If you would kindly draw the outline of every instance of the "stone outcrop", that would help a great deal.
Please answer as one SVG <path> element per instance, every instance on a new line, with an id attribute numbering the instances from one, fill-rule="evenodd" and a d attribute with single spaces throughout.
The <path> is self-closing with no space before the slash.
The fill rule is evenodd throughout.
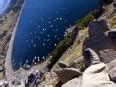
<path id="1" fill-rule="evenodd" d="M 89 28 L 86 35 L 84 32 L 82 32 L 80 33 L 81 37 L 80 39 L 78 34 L 78 36 L 77 41 L 82 42 L 83 42 L 82 47 L 78 48 L 78 51 L 76 49 L 76 51 L 74 55 L 76 55 L 76 57 L 75 56 L 69 57 L 69 55 L 72 55 L 70 49 L 65 53 L 64 54 L 60 59 L 61 59 L 56 65 L 60 67 L 57 67 L 53 68 L 53 70 L 59 68 L 61 68 L 61 69 L 57 71 L 56 72 L 57 75 L 60 82 L 65 83 L 61 86 L 64 87 L 79 87 L 80 82 L 81 84 L 81 79 L 80 75 L 81 75 L 80 71 L 78 69 L 83 68 L 82 63 L 84 66 L 84 62 L 83 55 L 77 56 L 79 50 L 80 54 L 81 53 L 84 52 L 84 51 L 86 48 L 90 48 L 94 50 L 99 56 L 101 61 L 105 63 L 108 67 L 109 70 L 108 71 L 112 81 L 116 82 L 116 29 L 115 31 L 111 30 L 110 25 L 110 23 L 114 16 L 115 10 L 115 2 L 116 0 L 114 0 L 114 3 L 113 3 L 108 6 L 106 6 L 106 12 L 96 21 L 94 21 L 88 25 Z M 82 41 L 82 34 L 84 34 L 83 38 L 85 38 Z M 76 60 L 72 59 L 71 58 L 75 57 L 75 59 Z M 73 45 L 75 46 L 74 48 L 76 48 L 77 45 Z M 80 49 L 84 50 L 81 52 Z M 66 53 L 66 57 L 64 56 Z M 62 69 L 62 66 L 64 68 Z M 71 47 L 73 47 L 72 45 Z M 76 69 L 74 69 L 75 67 Z M 74 52 L 74 49 L 73 50 Z M 69 68 L 66 68 L 67 67 Z M 64 69 L 65 68 L 67 69 Z"/>
<path id="2" fill-rule="evenodd" d="M 91 48 L 97 52 L 100 50 L 102 50 L 110 48 L 111 45 L 110 44 L 109 40 L 107 36 L 107 32 L 111 29 L 109 28 L 108 27 L 107 22 L 105 20 L 101 20 L 99 21 L 95 21 L 89 24 L 89 37 L 87 38 L 86 39 L 84 43 L 84 47 L 83 50 L 85 50 L 87 48 Z"/>
<path id="3" fill-rule="evenodd" d="M 83 51 L 87 48 L 90 48 L 97 52 L 97 53 L 99 56 L 102 62 L 103 62 L 108 65 L 109 71 L 109 73 L 111 77 L 112 80 L 113 78 L 113 81 L 116 81 L 116 74 L 115 76 L 116 70 L 116 63 L 115 65 L 116 61 L 116 30 L 110 30 L 107 25 L 108 24 L 104 22 L 106 21 L 100 20 L 102 21 L 98 21 L 92 22 L 89 26 L 89 36 L 85 41 Z M 102 24 L 104 25 L 101 25 Z"/>
<path id="4" fill-rule="evenodd" d="M 79 77 L 81 75 L 80 71 L 74 68 L 63 68 L 65 69 L 60 69 L 55 71 L 55 72 L 58 76 L 61 82 L 64 83 L 65 83 L 70 80 L 74 78 L 75 77 Z"/>
<path id="5" fill-rule="evenodd" d="M 116 84 L 116 59 L 113 60 L 107 64 L 107 65 L 109 69 L 109 73 L 112 81 L 114 81 Z M 115 58 L 116 58 L 116 57 L 115 56 Z"/>
<path id="6" fill-rule="evenodd" d="M 107 21 L 102 19 L 103 20 L 96 21 L 92 21 L 94 22 L 90 23 L 88 27 L 89 27 L 89 37 L 95 36 L 101 34 L 106 31 L 109 31 L 110 30 L 107 24 L 109 23 Z"/>
<path id="7" fill-rule="evenodd" d="M 99 54 L 102 61 L 107 64 L 108 63 L 113 60 L 116 59 L 116 51 L 115 51 L 112 49 L 108 49 L 104 50 L 98 52 L 101 54 Z"/>
<path id="8" fill-rule="evenodd" d="M 111 77 L 111 78 L 115 83 L 116 79 L 116 74 L 115 76 L 116 70 L 116 48 L 115 50 L 116 44 L 116 32 L 115 30 L 111 30 L 108 26 L 107 24 L 109 23 L 105 20 L 98 20 L 100 21 L 95 21 L 89 24 L 89 38 L 88 36 L 84 42 L 83 47 L 83 52 L 86 48 L 90 48 L 97 52 L 97 53 L 99 56 L 102 62 L 104 62 L 106 65 L 107 63 L 107 65 L 109 69 L 109 73 Z M 73 83 L 73 85 L 76 83 L 74 82 L 75 83 L 71 82 L 74 80 L 70 81 L 67 81 L 71 79 L 72 76 L 73 78 L 73 74 L 76 75 L 73 72 L 75 71 L 70 71 L 70 75 L 69 75 L 67 70 L 62 69 L 57 72 L 56 73 L 61 81 L 61 82 L 66 83 L 64 82 L 68 82 L 62 86 L 66 87 L 68 85 L 70 87 L 70 83 L 71 84 Z M 73 64 L 75 63 L 79 63 L 79 61 L 83 61 L 83 57 L 78 58 L 77 60 L 75 60 Z M 67 67 L 71 67 L 67 64 L 62 62 L 61 63 L 60 65 Z M 67 77 L 69 76 L 70 78 Z"/>

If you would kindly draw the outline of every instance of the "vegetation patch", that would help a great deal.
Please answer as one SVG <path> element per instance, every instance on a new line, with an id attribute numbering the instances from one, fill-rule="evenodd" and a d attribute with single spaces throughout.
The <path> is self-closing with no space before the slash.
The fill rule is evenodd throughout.
<path id="1" fill-rule="evenodd" d="M 95 17 L 94 17 L 93 13 L 89 13 L 88 15 L 76 22 L 76 26 L 81 29 L 88 26 L 89 23 L 93 21 Z"/>
<path id="2" fill-rule="evenodd" d="M 114 18 L 111 22 L 111 26 L 115 28 L 116 28 L 116 18 Z"/>
<path id="3" fill-rule="evenodd" d="M 89 24 L 91 22 L 98 16 L 99 9 L 98 11 L 93 11 L 89 13 L 84 17 L 83 18 L 76 22 L 76 27 L 72 32 L 68 33 L 68 34 L 56 47 L 51 54 L 52 58 L 50 60 L 50 64 L 48 66 L 49 69 L 51 69 L 53 65 L 57 62 L 62 55 L 74 42 L 75 38 L 77 35 L 79 30 L 81 29 L 85 29 Z"/>
<path id="4" fill-rule="evenodd" d="M 50 63 L 48 67 L 51 68 L 52 68 L 53 65 L 58 61 L 61 56 L 68 48 L 69 47 L 72 45 L 78 32 L 77 30 L 79 30 L 75 28 L 72 32 L 68 33 L 66 37 L 61 41 L 53 51 L 52 54 L 52 58 L 50 59 L 51 65 Z"/>

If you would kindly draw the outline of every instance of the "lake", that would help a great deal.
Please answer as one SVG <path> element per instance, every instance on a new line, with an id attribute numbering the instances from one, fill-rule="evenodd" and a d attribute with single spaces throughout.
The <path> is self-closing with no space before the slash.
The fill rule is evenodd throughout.
<path id="1" fill-rule="evenodd" d="M 17 69 L 16 70 L 20 68 L 20 65 L 25 65 L 23 64 L 31 65 L 36 61 L 42 61 L 48 54 L 52 52 L 52 51 L 59 42 L 64 38 L 66 29 L 74 25 L 77 20 L 84 16 L 90 11 L 94 10 L 95 9 L 100 5 L 100 1 L 98 0 L 86 0 L 88 1 L 82 0 L 26 0 L 25 7 L 24 5 L 24 10 L 20 19 L 16 34 L 13 46 L 12 57 L 12 65 L 13 69 Z"/>

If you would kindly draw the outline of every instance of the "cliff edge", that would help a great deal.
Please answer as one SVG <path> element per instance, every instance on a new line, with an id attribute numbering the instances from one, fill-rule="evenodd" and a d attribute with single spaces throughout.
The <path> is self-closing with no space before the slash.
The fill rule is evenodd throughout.
<path id="1" fill-rule="evenodd" d="M 95 20 L 89 24 L 86 28 L 79 30 L 79 32 L 73 44 L 68 49 L 61 57 L 58 61 L 49 72 L 46 73 L 43 80 L 40 85 L 40 87 L 60 87 L 61 85 L 64 87 L 72 87 L 75 85 L 78 87 L 78 84 L 79 86 L 81 80 L 81 76 L 83 72 L 85 69 L 83 55 L 82 55 L 85 49 L 88 48 L 92 48 L 99 56 L 102 62 L 103 62 L 107 65 L 109 69 L 109 73 L 113 81 L 116 82 L 116 75 L 115 77 L 116 69 L 111 67 L 116 66 L 116 32 L 113 31 L 116 29 L 116 4 L 115 0 L 114 1 L 114 2 L 105 7 L 105 12 L 96 20 Z M 71 80 L 72 78 L 76 78 L 75 79 Z M 58 70 L 58 72 L 55 71 Z M 74 73 L 76 72 L 76 74 Z M 76 71 L 75 70 L 76 68 Z"/>

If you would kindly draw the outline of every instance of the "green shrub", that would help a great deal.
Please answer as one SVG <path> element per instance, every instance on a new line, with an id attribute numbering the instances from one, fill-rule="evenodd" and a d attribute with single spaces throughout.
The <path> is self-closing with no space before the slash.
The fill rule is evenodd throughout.
<path id="1" fill-rule="evenodd" d="M 68 34 L 56 47 L 52 52 L 52 54 L 51 52 L 52 58 L 50 60 L 51 63 L 48 65 L 48 68 L 51 69 L 54 64 L 58 61 L 61 56 L 68 48 L 69 47 L 73 44 L 75 37 L 77 34 L 79 30 L 80 29 L 76 29 L 79 27 L 84 27 L 88 26 L 88 25 L 92 20 L 93 22 L 94 16 L 91 14 L 93 13 L 90 13 L 82 19 L 79 20 L 77 24 L 78 27 L 75 28 L 72 32 L 68 33 Z"/>
<path id="2" fill-rule="evenodd" d="M 50 60 L 51 64 L 48 65 L 49 68 L 53 68 L 52 67 L 58 60 L 61 56 L 68 48 L 69 47 L 73 44 L 75 37 L 77 33 L 77 29 L 73 29 L 75 30 L 71 32 L 67 34 L 67 35 L 56 47 L 53 51 L 51 55 L 52 55 L 52 58 Z"/>
<path id="3" fill-rule="evenodd" d="M 94 19 L 94 17 L 95 13 L 89 13 L 88 15 L 78 21 L 77 22 L 77 27 L 80 28 L 87 27 L 89 23 L 93 21 Z"/>

